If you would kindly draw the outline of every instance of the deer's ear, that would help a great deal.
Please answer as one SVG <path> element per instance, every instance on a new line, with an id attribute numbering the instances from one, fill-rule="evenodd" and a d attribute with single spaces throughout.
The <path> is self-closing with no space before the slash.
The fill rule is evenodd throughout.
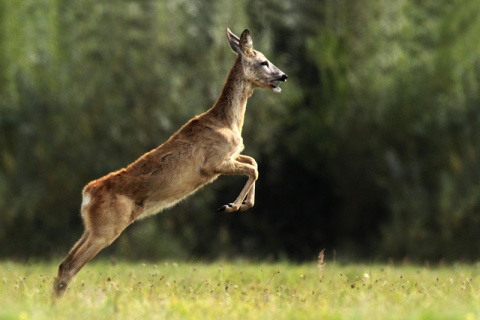
<path id="1" fill-rule="evenodd" d="M 231 47 L 232 50 L 237 54 L 241 54 L 240 42 L 240 38 L 234 34 L 233 34 L 229 28 L 226 29 L 227 38 Z"/>
<path id="2" fill-rule="evenodd" d="M 249 56 L 253 53 L 253 42 L 250 33 L 248 29 L 245 29 L 242 34 L 239 41 L 241 50 L 244 55 Z"/>
<path id="3" fill-rule="evenodd" d="M 248 56 L 252 54 L 253 50 L 253 43 L 249 30 L 244 30 L 240 38 L 234 34 L 233 34 L 229 28 L 226 29 L 227 38 L 231 47 L 232 50 L 237 54 L 242 54 Z"/>

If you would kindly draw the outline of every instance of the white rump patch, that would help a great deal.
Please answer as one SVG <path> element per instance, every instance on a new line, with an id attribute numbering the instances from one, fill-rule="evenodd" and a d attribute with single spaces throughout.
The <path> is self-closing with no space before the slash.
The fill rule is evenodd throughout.
<path id="1" fill-rule="evenodd" d="M 85 193 L 85 194 L 82 200 L 82 205 L 81 203 L 82 208 L 88 205 L 91 201 L 91 197 L 89 193 Z"/>

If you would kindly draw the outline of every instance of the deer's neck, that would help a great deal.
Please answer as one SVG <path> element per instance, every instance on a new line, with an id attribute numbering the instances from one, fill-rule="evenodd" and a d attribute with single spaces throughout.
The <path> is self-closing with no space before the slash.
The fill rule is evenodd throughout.
<path id="1" fill-rule="evenodd" d="M 211 111 L 231 128 L 237 130 L 241 133 L 243 126 L 247 101 L 253 92 L 253 88 L 249 82 L 245 80 L 240 58 L 238 58 L 229 73 L 227 79 L 220 95 L 213 107 Z"/>

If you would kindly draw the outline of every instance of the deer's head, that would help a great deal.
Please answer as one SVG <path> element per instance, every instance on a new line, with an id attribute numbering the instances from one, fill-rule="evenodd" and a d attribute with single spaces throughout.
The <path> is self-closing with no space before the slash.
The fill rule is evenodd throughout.
<path id="1" fill-rule="evenodd" d="M 278 86 L 279 81 L 287 81 L 288 76 L 274 65 L 260 52 L 253 49 L 253 42 L 249 30 L 244 30 L 240 37 L 240 38 L 231 32 L 229 28 L 226 29 L 227 37 L 232 49 L 240 58 L 243 68 L 246 80 L 252 83 L 254 87 L 266 88 L 278 93 L 282 89 Z"/>

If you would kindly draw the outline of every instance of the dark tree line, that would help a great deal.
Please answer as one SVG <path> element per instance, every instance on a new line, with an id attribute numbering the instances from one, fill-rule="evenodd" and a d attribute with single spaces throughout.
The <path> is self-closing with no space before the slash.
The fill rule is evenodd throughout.
<path id="1" fill-rule="evenodd" d="M 348 258 L 476 259 L 480 250 L 480 48 L 480 2 L 473 0 L 373 1 L 369 0 L 273 1 L 118 1 L 114 2 L 45 0 L 31 2 L 8 0 L 0 4 L 0 256 L 17 258 L 62 256 L 82 232 L 79 211 L 81 188 L 89 181 L 125 166 L 162 142 L 188 119 L 212 106 L 234 59 L 226 41 L 225 26 L 238 33 L 249 27 L 257 47 L 290 76 L 280 95 L 257 91 L 249 102 L 244 130 L 245 153 L 256 157 L 260 167 L 256 207 L 247 213 L 225 215 L 214 210 L 236 196 L 244 182 L 242 178 L 224 177 L 174 208 L 129 228 L 108 252 L 128 258 L 207 258 L 230 257 L 311 259 L 324 247 Z"/>

